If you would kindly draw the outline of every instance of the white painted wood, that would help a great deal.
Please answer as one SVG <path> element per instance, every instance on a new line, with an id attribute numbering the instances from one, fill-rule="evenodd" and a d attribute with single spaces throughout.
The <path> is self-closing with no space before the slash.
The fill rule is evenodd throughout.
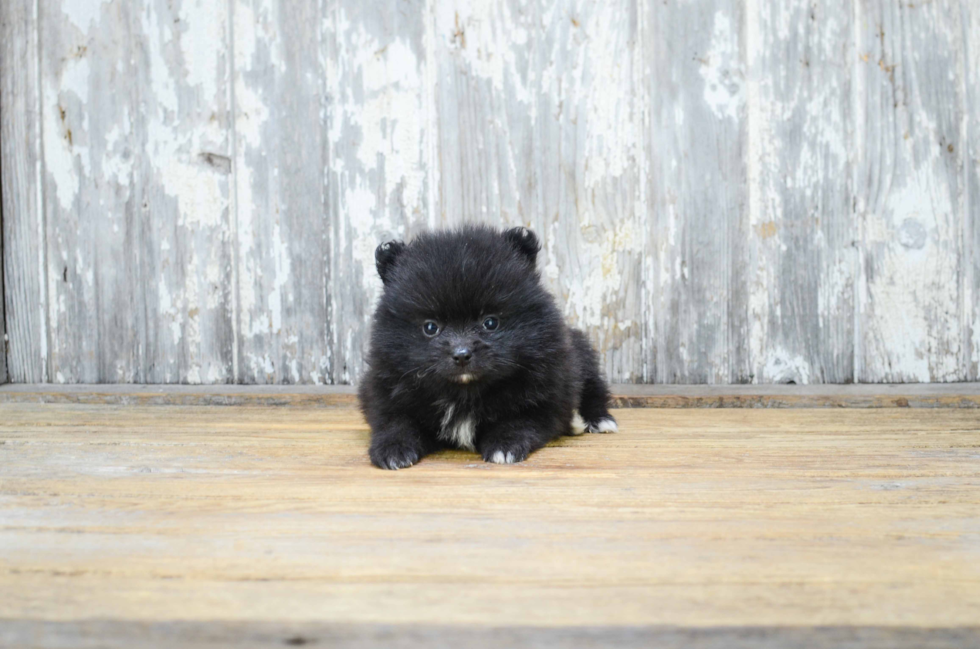
<path id="1" fill-rule="evenodd" d="M 543 243 L 538 266 L 572 324 L 586 331 L 602 354 L 606 372 L 627 381 L 642 380 L 642 277 L 644 232 L 639 193 L 642 115 L 635 105 L 636 8 L 633 2 L 556 2 L 437 2 L 434 16 L 438 83 L 441 222 L 449 224 L 477 221 L 509 226 L 521 224 L 535 229 Z"/>
<path id="2" fill-rule="evenodd" d="M 140 224 L 144 198 L 141 188 L 138 159 L 143 156 L 137 79 L 140 73 L 136 41 L 142 32 L 136 4 L 102 5 L 99 1 L 85 0 L 63 6 L 58 0 L 39 2 L 41 115 L 45 241 L 43 277 L 47 298 L 49 379 L 56 382 L 132 382 L 141 380 L 140 353 L 145 347 L 146 313 L 139 298 L 144 278 L 140 262 L 144 244 Z"/>
<path id="3" fill-rule="evenodd" d="M 961 319 L 961 273 L 964 267 L 964 119 L 964 35 L 960 5 L 954 2 L 896 3 L 889 0 L 859 0 L 854 18 L 856 35 L 855 90 L 859 100 L 855 124 L 855 199 L 861 238 L 857 294 L 855 378 L 860 381 L 953 381 L 967 378 L 964 324 Z"/>
<path id="4" fill-rule="evenodd" d="M 9 379 L 14 382 L 47 382 L 47 336 L 44 270 L 44 232 L 40 183 L 43 162 L 40 149 L 37 22 L 36 5 L 32 0 L 6 0 L 0 3 L 0 181 L 0 227 L 2 238 L 3 293 L 7 340 L 5 358 Z"/>
<path id="5" fill-rule="evenodd" d="M 649 102 L 647 194 L 648 266 L 645 284 L 649 367 L 648 380 L 665 383 L 722 383 L 751 381 L 747 344 L 747 297 L 745 248 L 748 242 L 745 156 L 746 138 L 746 79 L 742 3 L 732 0 L 717 0 L 686 5 L 659 6 L 644 8 L 645 82 L 641 91 Z"/>
<path id="6" fill-rule="evenodd" d="M 966 149 L 964 160 L 965 196 L 965 217 L 963 221 L 964 259 L 962 274 L 962 302 L 965 341 L 964 345 L 966 373 L 968 380 L 977 380 L 980 376 L 980 6 L 976 3 L 964 3 L 961 10 L 966 59 L 964 79 L 965 83 L 966 117 L 964 121 Z"/>
<path id="7" fill-rule="evenodd" d="M 745 231 L 749 313 L 747 337 L 753 381 L 764 383 L 836 383 L 852 381 L 854 349 L 854 276 L 857 258 L 850 137 L 853 131 L 851 79 L 855 54 L 852 39 L 852 0 L 838 0 L 816 3 L 806 0 L 752 0 L 746 5 L 748 72 L 748 132 L 747 137 L 749 228 Z"/>
<path id="8" fill-rule="evenodd" d="M 139 358 L 138 380 L 153 383 L 225 383 L 234 381 L 233 276 L 232 116 L 229 39 L 230 17 L 227 3 L 149 0 L 138 9 L 136 82 L 140 116 L 133 121 L 139 136 L 135 151 L 138 166 L 134 171 L 142 196 L 137 257 L 143 284 L 133 300 L 145 310 L 145 351 Z"/>
<path id="9" fill-rule="evenodd" d="M 94 0 L 63 4 L 54 0 L 41 2 L 41 61 L 45 207 L 50 379 L 56 382 L 224 382 L 233 380 L 230 281 L 232 265 L 228 177 L 230 166 L 227 12 L 191 2 L 173 3 L 162 0 L 107 4 Z"/>
<path id="10" fill-rule="evenodd" d="M 590 334 L 612 381 L 673 383 L 950 381 L 980 379 L 980 135 L 980 11 L 967 2 L 894 3 L 889 0 L 699 0 L 678 5 L 627 0 L 318 0 L 293 6 L 276 0 L 180 1 L 10 0 L 0 5 L 0 171 L 3 183 L 3 269 L 6 370 L 12 382 L 351 383 L 360 376 L 371 311 L 381 288 L 372 263 L 374 246 L 388 238 L 409 238 L 423 229 L 473 221 L 534 227 L 545 244 L 539 267 L 570 321 Z"/>
<path id="11" fill-rule="evenodd" d="M 327 113 L 325 117 L 329 151 L 327 219 L 330 225 L 330 318 L 328 324 L 331 354 L 327 379 L 338 384 L 354 381 L 362 370 L 369 320 L 381 288 L 374 264 L 374 248 L 385 239 L 403 239 L 436 222 L 436 138 L 433 93 L 431 12 L 422 0 L 385 0 L 368 3 L 358 0 L 334 0 L 328 4 L 327 23 L 324 28 L 327 92 Z"/>
<path id="12" fill-rule="evenodd" d="M 326 118 L 326 70 L 321 52 L 324 24 L 330 19 L 322 2 L 288 4 L 263 0 L 235 0 L 234 21 L 235 174 L 237 225 L 237 266 L 239 382 L 252 383 L 329 383 L 329 302 L 331 294 L 329 267 L 329 222 L 326 210 L 326 170 L 328 163 Z"/>

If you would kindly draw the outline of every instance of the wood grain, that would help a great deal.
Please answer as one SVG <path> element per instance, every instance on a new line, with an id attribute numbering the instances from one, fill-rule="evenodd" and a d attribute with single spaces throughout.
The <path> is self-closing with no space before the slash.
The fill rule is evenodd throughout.
<path id="1" fill-rule="evenodd" d="M 142 157 L 142 112 L 139 106 L 139 77 L 150 73 L 137 63 L 136 39 L 140 37 L 139 12 L 135 5 L 113 5 L 101 10 L 101 3 L 79 3 L 64 11 L 61 2 L 46 0 L 39 3 L 41 120 L 44 166 L 44 266 L 42 272 L 46 292 L 49 378 L 57 382 L 134 382 L 141 376 L 140 352 L 146 348 L 146 314 L 139 296 L 143 286 L 142 241 L 143 184 L 137 160 Z"/>
<path id="2" fill-rule="evenodd" d="M 634 2 L 503 2 L 438 2 L 435 8 L 435 36 L 438 76 L 440 215 L 444 223 L 489 222 L 504 226 L 525 225 L 537 231 L 544 244 L 538 267 L 573 325 L 585 329 L 602 355 L 605 372 L 626 381 L 642 380 L 642 314 L 643 214 L 637 201 L 640 116 L 635 106 L 633 59 L 637 32 Z"/>
<path id="3" fill-rule="evenodd" d="M 672 385 L 616 384 L 611 386 L 613 405 L 619 408 L 980 408 L 980 383 L 953 383 L 945 384 L 785 385 L 680 386 Z M 274 385 L 254 386 L 159 385 L 155 386 L 117 384 L 111 385 L 90 385 L 10 384 L 0 388 L 0 403 L 119 405 L 159 405 L 284 406 L 317 408 L 356 407 L 356 389 L 351 386 Z"/>
<path id="4" fill-rule="evenodd" d="M 416 231 L 436 224 L 438 171 L 435 118 L 432 26 L 427 3 L 422 0 L 389 0 L 367 3 L 356 0 L 329 2 L 329 23 L 324 34 L 328 107 L 324 121 L 329 135 L 328 218 L 330 225 L 330 319 L 327 325 L 331 351 L 325 383 L 352 383 L 362 372 L 371 313 L 382 286 L 374 266 L 374 250 L 379 243 L 393 239 L 409 239 Z"/>
<path id="5" fill-rule="evenodd" d="M 139 367 L 134 382 L 159 383 L 225 383 L 234 381 L 233 281 L 234 277 L 232 169 L 233 120 L 229 7 L 226 2 L 212 6 L 184 0 L 178 3 L 153 0 L 138 6 L 138 23 L 134 26 L 138 63 L 133 82 L 137 87 L 140 115 L 134 122 L 140 135 L 134 151 L 138 165 L 133 171 L 142 192 L 137 251 L 141 285 L 133 297 L 136 308 L 145 312 L 145 351 L 138 355 Z M 128 323 L 116 313 L 111 316 Z"/>
<path id="6" fill-rule="evenodd" d="M 465 452 L 442 452 L 408 470 L 384 473 L 367 464 L 367 428 L 353 409 L 249 408 L 123 407 L 0 404 L 0 618 L 30 623 L 90 620 L 150 623 L 386 624 L 563 627 L 839 627 L 974 628 L 980 608 L 980 570 L 976 555 L 980 420 L 969 410 L 617 410 L 622 434 L 563 439 L 516 466 L 492 466 Z"/>
<path id="7" fill-rule="evenodd" d="M 967 353 L 966 372 L 968 380 L 980 379 L 980 163 L 980 80 L 980 7 L 965 2 L 961 9 L 966 51 L 965 92 L 966 102 L 965 137 L 967 149 L 964 158 L 965 197 L 964 240 L 964 264 L 962 268 L 962 302 L 965 331 L 964 349 Z"/>
<path id="8" fill-rule="evenodd" d="M 380 290 L 371 254 L 382 239 L 411 237 L 422 229 L 473 221 L 534 227 L 544 243 L 539 268 L 570 322 L 589 333 L 613 382 L 706 383 L 963 381 L 980 379 L 980 245 L 977 150 L 978 14 L 971 2 L 704 0 L 687 4 L 564 0 L 317 0 L 298 9 L 276 0 L 238 0 L 209 7 L 190 1 L 11 0 L 4 3 L 0 121 L 7 371 L 12 382 L 352 384 L 360 377 L 372 308 Z"/>
<path id="9" fill-rule="evenodd" d="M 315 645 L 341 649 L 380 647 L 387 649 L 411 649 L 417 647 L 492 649 L 503 647 L 522 649 L 616 649 L 657 647 L 664 649 L 784 649 L 788 647 L 846 647 L 850 649 L 957 649 L 976 646 L 980 639 L 980 627 L 930 628 L 926 629 L 903 626 L 861 626 L 761 627 L 729 626 L 694 628 L 665 625 L 632 627 L 612 626 L 545 627 L 355 624 L 248 622 L 124 622 L 105 620 L 71 622 L 5 621 L 0 627 L 0 645 L 45 648 L 125 649 L 134 646 L 160 648 L 178 647 L 212 649 L 217 647 L 256 648 Z"/>
<path id="10" fill-rule="evenodd" d="M 749 319 L 747 336 L 753 380 L 763 383 L 840 383 L 854 380 L 854 279 L 857 257 L 850 142 L 853 129 L 851 76 L 855 57 L 850 18 L 854 12 L 851 0 L 816 3 L 807 1 L 751 0 L 746 8 L 748 49 L 748 187 L 750 224 L 747 247 Z"/>
<path id="11" fill-rule="evenodd" d="M 95 1 L 63 7 L 57 2 L 41 2 L 45 196 L 51 379 L 58 382 L 223 382 L 231 380 L 230 274 L 228 165 L 230 108 L 227 75 L 227 15 L 182 3 L 150 2 L 107 6 Z"/>
<path id="12" fill-rule="evenodd" d="M 962 18 L 957 2 L 895 3 L 886 1 L 864 0 L 857 2 L 857 91 L 862 101 L 854 126 L 857 155 L 855 198 L 862 235 L 860 270 L 857 280 L 858 307 L 855 379 L 861 381 L 939 381 L 962 380 L 967 376 L 964 329 L 961 308 L 964 209 L 963 196 L 965 98 L 963 92 L 964 52 Z"/>
<path id="13" fill-rule="evenodd" d="M 659 383 L 736 383 L 752 381 L 746 338 L 748 333 L 745 247 L 747 242 L 746 101 L 742 2 L 719 0 L 686 6 L 672 4 L 641 9 L 644 55 L 641 93 L 649 103 L 649 130 L 645 137 L 649 169 L 647 184 L 648 267 L 645 276 L 648 371 L 646 380 Z"/>
<path id="14" fill-rule="evenodd" d="M 260 0 L 243 0 L 234 2 L 234 35 L 237 156 L 235 160 L 237 223 L 238 293 L 239 372 L 235 379 L 245 383 L 330 383 L 330 347 L 329 306 L 333 298 L 329 270 L 330 220 L 327 213 L 327 134 L 324 127 L 326 118 L 326 66 L 322 50 L 326 2 L 307 2 L 296 6 Z"/>
<path id="15" fill-rule="evenodd" d="M 43 197 L 40 189 L 43 161 L 40 145 L 40 128 L 37 27 L 36 3 L 27 0 L 11 0 L 0 4 L 0 104 L 0 206 L 2 213 L 3 269 L 6 334 L 6 363 L 10 381 L 32 383 L 47 381 L 48 337 L 44 252 Z"/>

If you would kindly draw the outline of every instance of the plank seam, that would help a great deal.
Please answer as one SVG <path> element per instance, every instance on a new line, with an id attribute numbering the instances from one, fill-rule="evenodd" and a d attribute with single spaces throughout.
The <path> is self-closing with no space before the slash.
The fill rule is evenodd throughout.
<path id="1" fill-rule="evenodd" d="M 632 89 L 634 104 L 634 129 L 639 125 L 638 143 L 635 159 L 641 176 L 636 181 L 635 195 L 634 220 L 638 212 L 641 220 L 645 220 L 641 227 L 642 237 L 641 245 L 644 252 L 641 258 L 640 279 L 640 313 L 646 316 L 652 308 L 652 299 L 650 293 L 655 285 L 649 275 L 653 264 L 652 255 L 648 254 L 650 247 L 650 229 L 655 222 L 655 217 L 648 209 L 646 185 L 648 175 L 647 138 L 649 131 L 649 99 L 644 87 L 645 75 L 643 69 L 645 61 L 643 55 L 645 51 L 644 31 L 646 16 L 644 10 L 645 2 L 634 0 L 633 9 L 636 33 L 633 45 L 632 62 Z M 650 380 L 650 341 L 654 333 L 651 318 L 643 318 L 646 322 L 645 329 L 641 334 L 640 347 L 641 360 L 640 371 L 641 381 L 647 384 Z"/>
<path id="2" fill-rule="evenodd" d="M 859 86 L 864 84 L 859 63 L 860 2 L 856 0 L 852 3 L 851 35 L 853 52 L 851 63 L 852 77 L 851 87 L 852 135 L 854 139 L 852 149 L 856 151 L 856 159 L 852 165 L 852 189 L 851 212 L 858 231 L 856 248 L 854 256 L 853 283 L 852 336 L 852 382 L 856 384 L 860 382 L 863 371 L 862 363 L 861 324 L 860 312 L 863 300 L 864 254 L 865 237 L 864 220 L 858 209 L 858 189 L 861 152 L 857 147 L 863 147 L 864 137 L 858 130 L 861 124 L 859 111 L 861 94 Z"/>
<path id="3" fill-rule="evenodd" d="M 972 197 L 970 177 L 970 163 L 972 148 L 972 136 L 974 125 L 971 119 L 970 105 L 971 46 L 969 37 L 970 16 L 968 6 L 965 2 L 960 7 L 960 33 L 962 45 L 963 71 L 961 77 L 961 108 L 962 112 L 961 137 L 959 148 L 963 209 L 959 251 L 961 274 L 960 299 L 961 339 L 961 359 L 962 377 L 969 381 L 978 378 L 972 365 L 974 355 L 973 342 L 973 313 L 976 307 L 977 296 L 973 291 L 975 280 L 975 261 L 977 253 L 973 244 L 975 222 L 972 216 Z"/>
<path id="4" fill-rule="evenodd" d="M 0 154 L 0 385 L 7 383 L 9 379 L 9 344 L 6 302 L 6 275 L 4 271 L 5 265 L 4 227 L 3 192 L 3 156 Z M 0 110 L 3 110 L 3 97 L 2 84 L 0 84 Z M 2 129 L 0 129 L 0 151 L 2 151 Z"/>
<path id="5" fill-rule="evenodd" d="M 232 383 L 241 383 L 239 354 L 240 310 L 239 263 L 240 257 L 238 191 L 239 193 L 237 111 L 235 87 L 236 81 L 235 20 L 235 0 L 228 0 L 228 74 L 229 128 L 231 140 L 231 177 L 232 187 L 229 191 L 232 250 L 232 342 Z"/>
<path id="6" fill-rule="evenodd" d="M 38 255 L 40 318 L 39 342 L 41 346 L 41 361 L 42 381 L 46 383 L 50 380 L 50 366 L 51 330 L 48 319 L 49 291 L 47 279 L 47 213 L 46 194 L 43 188 L 43 182 L 46 176 L 46 163 L 44 153 L 44 141 L 43 86 L 41 82 L 42 58 L 42 36 L 40 0 L 34 0 L 33 6 L 36 55 L 34 59 L 35 99 L 35 111 L 37 118 L 35 141 L 36 154 L 35 167 L 36 204 L 39 212 L 37 217 L 39 250 Z"/>

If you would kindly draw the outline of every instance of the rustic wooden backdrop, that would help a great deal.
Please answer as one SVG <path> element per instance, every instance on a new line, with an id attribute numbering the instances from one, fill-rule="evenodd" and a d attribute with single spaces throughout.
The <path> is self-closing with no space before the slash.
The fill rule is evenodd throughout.
<path id="1" fill-rule="evenodd" d="M 346 383 L 359 377 L 369 314 L 379 290 L 371 252 L 382 239 L 464 221 L 530 225 L 545 242 L 540 268 L 573 323 L 589 331 L 613 381 L 688 382 L 976 381 L 980 362 L 980 174 L 980 4 L 971 1 L 841 0 L 316 0 L 286 3 L 269 0 L 3 0 L 0 4 L 0 130 L 6 354 L 0 354 L 0 370 L 16 382 Z"/>

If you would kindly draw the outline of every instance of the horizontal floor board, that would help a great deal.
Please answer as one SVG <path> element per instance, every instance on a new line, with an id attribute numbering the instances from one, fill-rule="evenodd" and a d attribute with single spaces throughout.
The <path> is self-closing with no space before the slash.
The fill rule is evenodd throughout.
<path id="1" fill-rule="evenodd" d="M 782 408 L 828 408 L 841 407 L 864 408 L 900 407 L 923 408 L 980 408 L 980 383 L 933 383 L 928 384 L 766 385 L 653 385 L 619 384 L 612 386 L 614 405 L 621 408 Z M 261 386 L 231 385 L 87 385 L 9 384 L 0 386 L 0 402 L 104 404 L 119 405 L 185 405 L 347 407 L 356 405 L 356 389 L 352 386 L 267 385 Z"/>

